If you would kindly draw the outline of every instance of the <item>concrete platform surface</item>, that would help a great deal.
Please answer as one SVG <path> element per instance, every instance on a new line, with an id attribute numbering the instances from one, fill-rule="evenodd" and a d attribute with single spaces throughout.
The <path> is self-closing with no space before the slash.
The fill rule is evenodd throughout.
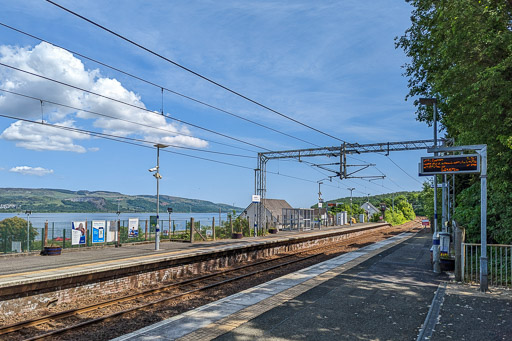
<path id="1" fill-rule="evenodd" d="M 512 298 L 508 290 L 485 294 L 478 293 L 476 288 L 465 285 L 450 283 L 447 275 L 434 275 L 431 270 L 429 252 L 431 237 L 429 233 L 422 232 L 417 234 L 403 234 L 302 270 L 153 325 L 114 340 L 223 340 L 395 340 L 512 340 Z"/>
<path id="2" fill-rule="evenodd" d="M 222 251 L 308 237 L 327 234 L 338 231 L 350 231 L 384 224 L 370 223 L 372 224 L 356 224 L 352 226 L 342 226 L 318 229 L 309 231 L 281 231 L 277 234 L 260 237 L 245 237 L 241 239 L 226 239 L 215 241 L 188 243 L 164 241 L 160 243 L 160 251 L 155 251 L 154 243 L 134 244 L 126 244 L 118 248 L 112 246 L 64 250 L 60 256 L 21 255 L 13 256 L 0 256 L 0 288 L 58 279 L 68 277 L 126 268 L 131 266 L 148 264 L 156 262 L 187 257 L 193 255 L 206 254 L 217 251 Z"/>

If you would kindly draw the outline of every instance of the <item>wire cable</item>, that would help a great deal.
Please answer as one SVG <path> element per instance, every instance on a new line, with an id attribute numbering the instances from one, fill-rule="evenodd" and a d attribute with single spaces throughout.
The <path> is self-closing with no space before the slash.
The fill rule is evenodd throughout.
<path id="1" fill-rule="evenodd" d="M 345 141 L 318 129 L 299 121 L 267 106 L 217 82 L 170 59 L 126 37 L 108 28 L 69 9 L 51 0 L 45 0 L 49 3 L 103 30 L 149 53 L 174 65 L 206 81 L 227 91 L 252 103 L 298 124 L 341 142 L 349 143 Z"/>
<path id="2" fill-rule="evenodd" d="M 43 103 L 47 103 L 68 108 L 79 111 L 90 113 L 92 114 L 109 118 L 149 128 L 169 132 L 175 134 L 173 131 L 140 123 L 100 113 L 59 103 L 52 101 L 23 94 L 0 88 L 0 91 L 16 95 L 22 97 L 40 101 L 42 106 Z M 236 154 L 205 150 L 203 149 L 188 147 L 176 145 L 167 145 L 171 147 L 192 150 L 196 151 L 209 153 L 220 154 L 230 156 L 250 158 L 256 158 L 252 156 Z M 213 143 L 219 143 L 217 142 L 204 139 L 203 140 Z M 184 136 L 190 136 L 189 134 Z"/>
<path id="3" fill-rule="evenodd" d="M 205 102 L 170 89 L 138 76 L 100 61 L 64 47 L 21 30 L 0 22 L 0 26 L 10 29 L 24 35 L 67 51 L 88 60 L 127 76 L 158 88 L 162 91 L 168 92 L 189 100 L 207 107 L 224 113 L 248 122 L 283 135 L 317 147 L 321 146 L 308 141 L 283 132 L 274 128 L 268 126 L 249 119 Z M 162 109 L 163 107 L 163 93 L 162 94 Z"/>
<path id="4" fill-rule="evenodd" d="M 412 176 L 401 167 L 387 155 L 385 155 L 389 160 L 403 172 L 409 177 L 415 181 L 422 185 L 422 183 L 418 180 Z"/>
<path id="5" fill-rule="evenodd" d="M 57 80 L 25 70 L 9 65 L 0 62 L 0 65 L 17 71 L 41 78 L 62 85 L 69 87 L 103 98 L 125 105 L 131 107 L 157 115 L 162 116 L 161 114 L 152 110 L 129 103 L 113 98 L 85 89 Z M 173 117 L 169 115 L 162 115 L 165 117 L 183 124 L 191 126 L 223 137 L 267 151 L 271 151 L 271 150 L 243 140 L 234 137 L 194 124 Z"/>
<path id="6" fill-rule="evenodd" d="M 8 115 L 0 114 L 0 117 L 32 123 L 38 125 L 46 126 L 58 129 L 65 130 L 113 141 L 136 146 L 151 149 L 155 149 L 154 145 L 146 145 L 141 143 L 154 144 L 156 143 L 143 140 L 139 141 L 143 143 L 134 142 L 135 139 L 129 138 L 82 129 L 41 122 Z M 170 153 L 196 159 L 220 164 L 254 171 L 254 168 L 237 164 L 211 159 L 170 150 L 162 149 L 161 152 Z M 316 181 L 293 176 L 281 173 L 271 172 L 266 172 L 268 173 L 280 176 L 308 182 L 316 183 Z"/>

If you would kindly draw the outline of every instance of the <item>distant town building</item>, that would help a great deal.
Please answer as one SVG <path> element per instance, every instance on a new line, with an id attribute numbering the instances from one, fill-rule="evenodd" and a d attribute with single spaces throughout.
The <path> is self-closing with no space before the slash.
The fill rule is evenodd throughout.
<path id="1" fill-rule="evenodd" d="M 16 204 L 0 204 L 0 209 L 14 209 L 16 208 Z"/>
<path id="2" fill-rule="evenodd" d="M 262 221 L 268 221 L 272 227 L 273 226 L 279 227 L 282 223 L 282 209 L 287 208 L 291 209 L 292 208 L 285 200 L 275 199 L 263 199 L 258 205 L 263 205 L 264 209 L 264 217 Z M 244 211 L 240 216 L 241 217 L 249 220 L 249 225 L 252 229 L 254 227 L 255 217 L 257 210 L 258 204 L 252 202 Z"/>

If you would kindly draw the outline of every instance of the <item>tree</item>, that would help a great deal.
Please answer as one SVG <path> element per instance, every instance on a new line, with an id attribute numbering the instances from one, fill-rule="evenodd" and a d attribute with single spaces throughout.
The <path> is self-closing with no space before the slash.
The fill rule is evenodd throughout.
<path id="1" fill-rule="evenodd" d="M 0 244 L 2 248 L 10 249 L 10 243 L 13 241 L 21 241 L 26 249 L 27 231 L 27 220 L 15 216 L 11 218 L 7 218 L 1 221 L 0 222 Z M 33 228 L 32 223 L 29 223 L 29 228 L 30 234 L 29 238 L 32 243 L 38 234 L 37 230 Z"/>
<path id="2" fill-rule="evenodd" d="M 488 144 L 488 228 L 490 240 L 502 243 L 512 243 L 512 211 L 509 206 L 512 201 L 512 97 L 509 92 L 512 86 L 512 1 L 484 0 L 477 1 L 457 0 L 444 1 L 424 0 L 405 0 L 414 7 L 411 26 L 404 35 L 396 40 L 396 46 L 403 49 L 412 62 L 405 65 L 405 74 L 408 78 L 409 92 L 406 98 L 437 97 L 441 124 L 447 137 L 454 137 L 456 145 Z M 475 176 L 463 179 L 465 186 L 457 191 L 457 206 L 455 216 L 467 229 L 469 240 L 479 241 L 479 210 L 475 210 L 475 205 L 479 206 L 479 178 Z M 416 99 L 417 119 L 432 124 L 432 107 L 421 107 Z"/>

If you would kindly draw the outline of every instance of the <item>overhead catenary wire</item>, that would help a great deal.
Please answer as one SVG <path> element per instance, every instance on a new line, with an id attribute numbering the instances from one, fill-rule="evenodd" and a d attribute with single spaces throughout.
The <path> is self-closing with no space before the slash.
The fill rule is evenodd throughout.
<path id="1" fill-rule="evenodd" d="M 314 143 L 281 131 L 277 129 L 268 126 L 221 108 L 173 90 L 138 76 L 95 59 L 78 52 L 69 49 L 21 30 L 0 22 L 0 26 L 10 29 L 19 33 L 54 46 L 64 50 L 100 65 L 125 75 L 132 78 L 153 86 L 159 88 L 161 91 L 162 102 L 161 107 L 161 112 L 163 115 L 163 91 L 171 93 L 186 99 L 207 107 L 224 113 L 253 124 L 305 143 L 318 147 L 321 147 Z"/>
<path id="2" fill-rule="evenodd" d="M 77 133 L 96 137 L 108 140 L 150 149 L 156 149 L 152 144 L 156 142 L 140 141 L 148 144 L 139 143 L 132 141 L 134 139 L 108 134 L 96 132 L 88 130 L 42 122 L 27 119 L 3 114 L 0 114 L 0 117 L 17 120 L 53 128 L 76 132 Z M 217 160 L 202 157 L 165 149 L 162 149 L 161 152 L 169 153 L 187 157 L 220 164 L 254 171 L 253 167 Z M 267 172 L 269 173 L 302 181 L 315 183 L 316 181 L 276 172 Z"/>
<path id="3" fill-rule="evenodd" d="M 422 183 L 417 179 L 412 176 L 401 167 L 392 159 L 388 156 L 390 155 L 385 155 L 389 160 L 403 172 L 409 177 L 415 181 L 422 185 L 424 183 Z"/>
<path id="4" fill-rule="evenodd" d="M 296 123 L 338 141 L 350 144 L 346 141 L 313 127 L 284 114 L 248 97 L 201 74 L 170 59 L 116 32 L 63 6 L 51 0 L 45 0 L 49 3 L 103 30 L 143 50 L 192 74 L 210 83 L 227 91 L 252 103 L 258 106 Z"/>
<path id="5" fill-rule="evenodd" d="M 153 114 L 157 115 L 162 116 L 161 114 L 152 110 L 129 103 L 107 96 L 76 86 L 57 80 L 32 72 L 25 70 L 0 62 L 0 65 L 8 68 L 40 78 L 81 91 L 103 98 L 125 105 L 131 107 Z M 162 115 L 165 117 L 183 124 L 191 126 L 223 137 L 267 151 L 272 151 L 266 148 L 231 136 L 206 128 L 200 126 L 168 115 Z"/>
<path id="6" fill-rule="evenodd" d="M 20 72 L 24 73 L 47 80 L 65 86 L 72 88 L 107 99 L 112 101 L 132 107 L 149 113 L 154 114 L 161 116 L 161 114 L 146 108 L 142 107 L 100 94 L 83 88 L 79 87 L 60 81 L 41 75 L 6 64 L 0 62 L 0 65 Z M 185 124 L 219 135 L 226 138 L 230 139 L 253 146 L 262 149 L 266 151 L 271 151 L 270 149 L 236 138 L 230 136 L 225 134 L 214 131 L 210 129 L 199 126 L 173 117 L 169 115 L 162 115 L 165 117 L 176 121 Z M 180 133 L 175 133 L 179 135 L 192 136 Z"/>
<path id="7" fill-rule="evenodd" d="M 47 103 L 71 109 L 88 113 L 117 120 L 157 130 L 169 132 L 175 134 L 176 132 L 165 129 L 144 124 L 124 119 L 101 113 L 76 107 L 63 104 L 49 100 L 31 96 L 8 90 L 0 88 L 0 91 L 16 95 L 22 97 L 30 99 L 37 100 L 41 102 L 41 108 L 43 105 L 43 103 Z M 256 158 L 253 156 L 243 155 L 230 153 L 220 152 L 202 149 L 176 145 L 169 144 L 170 147 L 185 149 L 208 153 L 220 154 L 230 156 L 250 158 Z M 212 143 L 217 143 L 219 142 L 202 139 Z"/>

